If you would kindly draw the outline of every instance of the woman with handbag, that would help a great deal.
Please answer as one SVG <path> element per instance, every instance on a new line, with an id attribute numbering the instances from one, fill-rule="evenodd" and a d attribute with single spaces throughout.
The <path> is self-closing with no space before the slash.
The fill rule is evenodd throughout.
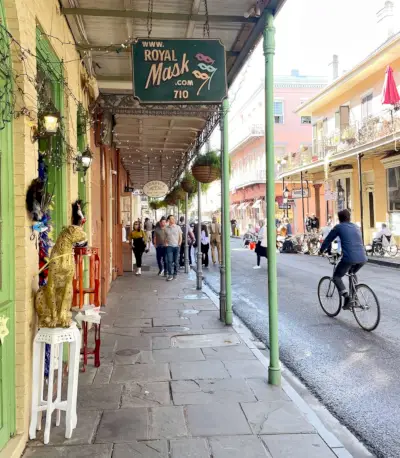
<path id="1" fill-rule="evenodd" d="M 142 230 L 140 221 L 136 221 L 134 224 L 133 230 L 128 238 L 132 241 L 132 249 L 135 255 L 136 261 L 136 265 L 137 269 L 136 271 L 136 275 L 141 275 L 142 259 L 143 253 L 145 252 L 147 243 L 147 236 L 146 232 Z"/>
<path id="2" fill-rule="evenodd" d="M 266 232 L 265 223 L 262 219 L 259 223 L 260 225 L 260 229 L 258 233 L 258 241 L 255 250 L 255 252 L 257 256 L 257 265 L 252 268 L 254 269 L 259 269 L 261 268 L 260 264 L 261 260 L 261 256 L 267 258 L 267 236 Z"/>

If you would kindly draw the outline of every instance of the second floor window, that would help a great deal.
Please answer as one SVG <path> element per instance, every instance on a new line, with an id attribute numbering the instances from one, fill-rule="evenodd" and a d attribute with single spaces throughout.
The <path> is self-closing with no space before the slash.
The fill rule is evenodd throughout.
<path id="1" fill-rule="evenodd" d="M 367 95 L 363 97 L 362 96 L 361 102 L 362 120 L 365 120 L 372 116 L 372 101 L 373 97 L 372 93 L 371 93 Z"/>
<path id="2" fill-rule="evenodd" d="M 301 116 L 301 124 L 311 124 L 311 116 Z"/>
<path id="3" fill-rule="evenodd" d="M 274 101 L 274 120 L 276 124 L 283 124 L 284 122 L 284 112 L 283 101 Z"/>

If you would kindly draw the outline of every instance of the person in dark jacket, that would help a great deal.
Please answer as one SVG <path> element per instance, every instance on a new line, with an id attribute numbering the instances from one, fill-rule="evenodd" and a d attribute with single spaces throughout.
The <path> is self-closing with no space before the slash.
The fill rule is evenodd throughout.
<path id="1" fill-rule="evenodd" d="M 344 297 L 344 302 L 343 309 L 348 310 L 351 304 L 349 294 L 342 279 L 345 274 L 349 273 L 356 274 L 363 266 L 367 261 L 367 257 L 360 230 L 358 226 L 350 222 L 350 213 L 346 208 L 338 213 L 339 222 L 329 233 L 325 239 L 320 249 L 320 255 L 328 250 L 332 242 L 339 236 L 342 250 L 342 257 L 339 263 L 336 267 L 333 277 L 333 281 L 338 289 L 340 295 Z"/>

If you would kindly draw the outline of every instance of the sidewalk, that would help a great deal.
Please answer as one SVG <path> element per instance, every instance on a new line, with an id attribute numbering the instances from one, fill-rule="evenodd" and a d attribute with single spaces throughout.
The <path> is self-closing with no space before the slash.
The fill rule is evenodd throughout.
<path id="1" fill-rule="evenodd" d="M 30 442 L 24 456 L 42 458 L 81 458 L 85 457 L 110 458 L 267 458 L 330 458 L 350 456 L 333 435 L 326 431 L 323 439 L 314 429 L 312 417 L 301 404 L 292 402 L 288 388 L 271 387 L 266 383 L 267 367 L 257 358 L 260 352 L 241 334 L 221 323 L 215 305 L 207 295 L 196 291 L 194 275 L 179 274 L 177 281 L 167 282 L 156 275 L 154 256 L 146 256 L 145 262 L 151 263 L 151 269 L 138 278 L 129 273 L 116 281 L 108 298 L 107 313 L 102 322 L 101 368 L 95 369 L 90 362 L 86 372 L 80 375 L 78 401 L 78 425 L 70 440 L 65 439 L 63 421 L 61 427 L 52 426 L 50 446 L 42 446 L 42 431 L 38 432 L 38 439 Z"/>
<path id="2" fill-rule="evenodd" d="M 393 268 L 400 268 L 400 257 L 393 257 L 395 258 L 390 257 L 370 256 L 368 256 L 368 261 L 369 263 L 383 266 Z"/>

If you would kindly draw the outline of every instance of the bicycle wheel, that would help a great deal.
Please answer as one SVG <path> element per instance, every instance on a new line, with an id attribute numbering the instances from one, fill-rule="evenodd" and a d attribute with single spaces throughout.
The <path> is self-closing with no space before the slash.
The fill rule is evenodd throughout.
<path id="1" fill-rule="evenodd" d="M 330 317 L 334 317 L 338 315 L 341 309 L 341 302 L 342 300 L 336 287 L 332 280 L 330 276 L 322 277 L 318 285 L 318 296 L 320 305 L 324 312 Z"/>
<path id="2" fill-rule="evenodd" d="M 396 256 L 398 252 L 398 248 L 397 245 L 389 245 L 388 250 L 389 255 L 393 257 L 395 257 Z"/>
<path id="3" fill-rule="evenodd" d="M 373 252 L 376 256 L 384 256 L 384 251 L 381 243 L 377 243 L 374 245 Z"/>
<path id="4" fill-rule="evenodd" d="M 368 331 L 372 331 L 376 329 L 380 321 L 380 307 L 378 299 L 376 295 L 370 287 L 364 284 L 356 285 L 355 303 L 353 307 L 353 313 L 356 320 L 362 329 Z"/>

